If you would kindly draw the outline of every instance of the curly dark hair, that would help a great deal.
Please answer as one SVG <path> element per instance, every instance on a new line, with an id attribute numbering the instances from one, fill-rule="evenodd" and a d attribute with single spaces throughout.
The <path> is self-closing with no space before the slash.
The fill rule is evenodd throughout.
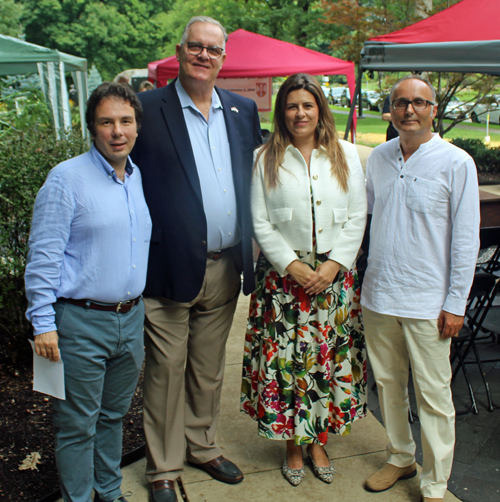
<path id="1" fill-rule="evenodd" d="M 140 129 L 143 112 L 142 105 L 131 86 L 125 83 L 111 82 L 104 82 L 96 88 L 88 99 L 86 113 L 86 121 L 87 127 L 93 137 L 95 136 L 95 115 L 96 109 L 103 99 L 110 97 L 118 98 L 128 102 L 134 109 L 135 113 L 135 118 L 137 125 L 137 130 Z"/>

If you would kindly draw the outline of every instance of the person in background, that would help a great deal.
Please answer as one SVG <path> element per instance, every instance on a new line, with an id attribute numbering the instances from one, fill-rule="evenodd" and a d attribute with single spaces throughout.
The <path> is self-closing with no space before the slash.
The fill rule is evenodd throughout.
<path id="1" fill-rule="evenodd" d="M 86 120 L 93 142 L 89 152 L 64 162 L 52 169 L 37 196 L 33 212 L 25 280 L 28 303 L 27 318 L 33 323 L 36 353 L 52 361 L 63 360 L 66 400 L 54 399 L 55 452 L 63 500 L 67 502 L 90 502 L 93 487 L 95 491 L 94 502 L 126 502 L 125 495 L 121 493 L 122 418 L 127 412 L 134 393 L 144 357 L 143 338 L 144 308 L 141 296 L 145 285 L 151 228 L 151 220 L 142 189 L 141 173 L 128 156 L 134 145 L 141 122 L 142 107 L 130 85 L 112 82 L 102 84 L 94 90 L 87 103 Z"/>
<path id="2" fill-rule="evenodd" d="M 330 432 L 341 435 L 350 434 L 352 422 L 366 415 L 366 383 L 364 339 L 360 321 L 359 284 L 355 261 L 365 231 L 367 203 L 363 172 L 355 145 L 337 139 L 334 122 L 325 97 L 317 81 L 308 74 L 297 74 L 288 78 L 278 91 L 274 120 L 274 130 L 268 142 L 257 152 L 252 185 L 251 204 L 255 238 L 261 250 L 256 269 L 257 287 L 251 298 L 244 352 L 241 409 L 258 422 L 259 436 L 287 442 L 282 474 L 296 487 L 305 475 L 302 446 L 306 445 L 316 476 L 330 484 L 335 471 L 324 448 Z"/>
<path id="3" fill-rule="evenodd" d="M 141 83 L 139 86 L 139 92 L 142 92 L 154 89 L 154 85 L 150 82 L 146 80 L 142 82 Z"/>
<path id="4" fill-rule="evenodd" d="M 389 439 L 387 464 L 365 480 L 365 488 L 373 493 L 390 489 L 399 480 L 416 476 L 415 447 L 409 422 L 408 380 L 411 367 L 422 437 L 423 461 L 420 486 L 424 502 L 443 501 L 452 467 L 455 436 L 455 414 L 450 386 L 452 374 L 449 357 L 451 337 L 457 336 L 463 322 L 467 299 L 474 275 L 479 246 L 479 195 L 476 168 L 472 159 L 467 153 L 432 133 L 432 122 L 437 113 L 436 94 L 429 81 L 420 76 L 410 75 L 396 82 L 390 93 L 392 121 L 400 136 L 375 148 L 368 159 L 367 174 L 368 212 L 372 214 L 367 271 L 364 280 L 361 300 L 368 352 L 376 383 L 384 423 Z"/>
<path id="5" fill-rule="evenodd" d="M 384 102 L 381 119 L 389 123 L 386 133 L 386 141 L 390 141 L 389 140 L 399 136 L 398 132 L 395 128 L 392 122 L 390 110 L 390 94 L 385 98 Z"/>
<path id="6" fill-rule="evenodd" d="M 143 169 L 145 195 L 153 218 L 153 233 L 145 294 L 146 316 L 146 365 L 144 381 L 144 424 L 147 448 L 147 478 L 150 484 L 149 498 L 153 502 L 176 502 L 174 482 L 182 473 L 187 445 L 187 461 L 220 481 L 233 484 L 243 481 L 242 471 L 224 455 L 214 440 L 220 413 L 220 401 L 224 371 L 225 347 L 241 287 L 241 271 L 244 277 L 243 292 L 248 295 L 255 287 L 253 265 L 249 195 L 254 148 L 262 143 L 257 107 L 254 101 L 215 87 L 216 78 L 226 58 L 225 47 L 227 35 L 221 24 L 211 18 L 200 16 L 189 20 L 176 51 L 180 75 L 169 86 L 138 94 L 144 108 L 143 127 L 131 156 Z"/>

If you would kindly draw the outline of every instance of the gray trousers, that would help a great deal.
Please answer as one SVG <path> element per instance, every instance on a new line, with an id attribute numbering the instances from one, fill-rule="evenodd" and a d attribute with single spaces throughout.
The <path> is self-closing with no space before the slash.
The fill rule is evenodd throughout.
<path id="1" fill-rule="evenodd" d="M 90 502 L 93 487 L 104 500 L 113 500 L 121 494 L 120 486 L 122 478 L 120 470 L 122 447 L 122 418 L 127 412 L 136 387 L 144 356 L 143 337 L 144 306 L 142 301 L 125 314 L 87 309 L 67 303 L 56 302 L 55 307 L 61 355 L 64 365 L 66 400 L 54 399 L 53 403 L 56 444 L 56 459 L 64 502 Z"/>

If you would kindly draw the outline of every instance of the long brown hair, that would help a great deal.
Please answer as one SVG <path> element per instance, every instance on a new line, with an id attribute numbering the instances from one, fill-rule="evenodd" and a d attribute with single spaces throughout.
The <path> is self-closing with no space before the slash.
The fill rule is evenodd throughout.
<path id="1" fill-rule="evenodd" d="M 326 99 L 317 80 L 308 74 L 301 73 L 290 76 L 282 85 L 278 92 L 275 104 L 274 125 L 274 131 L 271 135 L 269 140 L 259 152 L 255 162 L 255 166 L 262 155 L 264 155 L 264 164 L 265 182 L 267 190 L 275 189 L 279 182 L 279 171 L 282 165 L 286 148 L 293 143 L 292 136 L 285 123 L 285 113 L 288 94 L 294 90 L 304 89 L 313 94 L 319 110 L 319 118 L 315 136 L 317 146 L 323 146 L 331 163 L 331 176 L 336 178 L 341 189 L 347 193 L 348 188 L 349 170 L 345 156 L 337 135 L 333 118 Z"/>

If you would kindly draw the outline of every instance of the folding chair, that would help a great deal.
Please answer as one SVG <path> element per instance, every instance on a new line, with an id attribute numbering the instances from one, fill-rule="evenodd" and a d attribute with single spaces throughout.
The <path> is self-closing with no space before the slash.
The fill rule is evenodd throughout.
<path id="1" fill-rule="evenodd" d="M 468 388 L 471 404 L 466 410 L 460 411 L 456 411 L 457 415 L 462 415 L 472 412 L 477 415 L 478 410 L 474 393 L 466 365 L 475 362 L 478 366 L 486 389 L 490 411 L 493 411 L 491 396 L 480 356 L 475 343 L 478 333 L 483 330 L 484 323 L 491 305 L 492 299 L 495 293 L 497 279 L 494 275 L 487 273 L 476 273 L 474 279 L 469 296 L 466 314 L 466 319 L 463 327 L 460 331 L 458 337 L 452 338 L 453 353 L 451 357 L 451 365 L 457 360 L 457 363 L 453 371 L 452 381 L 454 381 L 460 369 L 462 369 Z M 471 361 L 466 361 L 466 357 L 472 349 L 475 360 Z"/>
<path id="2" fill-rule="evenodd" d="M 486 227 L 480 229 L 480 251 L 477 265 L 477 269 L 487 273 L 492 273 L 500 269 L 499 261 L 500 259 L 500 227 Z"/>

